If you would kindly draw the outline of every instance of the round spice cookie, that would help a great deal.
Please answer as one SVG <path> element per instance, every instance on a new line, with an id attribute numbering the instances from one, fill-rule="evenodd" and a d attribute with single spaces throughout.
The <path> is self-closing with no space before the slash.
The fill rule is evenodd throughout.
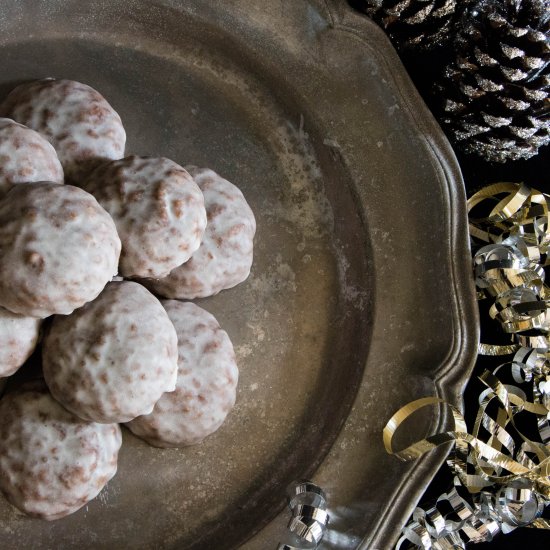
<path id="1" fill-rule="evenodd" d="M 92 195 L 77 187 L 46 182 L 14 186 L 0 202 L 0 305 L 13 312 L 28 316 L 44 318 L 55 313 L 66 314 L 96 298 L 106 284 L 117 272 L 121 245 L 113 220 Z"/>
<path id="2" fill-rule="evenodd" d="M 89 86 L 75 81 L 60 79 L 47 78 L 20 85 L 14 89 L 0 106 L 0 116 L 11 118 L 39 132 L 54 146 L 67 178 L 73 182 L 78 182 L 102 162 L 122 158 L 124 154 L 126 135 L 120 117 L 100 93 Z"/>
<path id="3" fill-rule="evenodd" d="M 64 406 L 82 419 L 105 423 L 116 422 L 126 422 L 140 415 L 150 413 L 162 394 L 175 390 L 177 371 L 177 337 L 175 329 L 161 303 L 145 288 L 134 282 L 111 282 L 97 299 L 68 316 L 56 316 L 44 338 L 42 352 L 44 377 L 53 396 Z"/>
<path id="4" fill-rule="evenodd" d="M 5 396 L 0 401 L 0 488 L 8 500 L 16 507 L 30 516 L 50 520 L 58 519 L 74 512 L 96 497 L 106 484 L 116 474 L 118 453 L 121 445 L 121 431 L 117 424 L 88 423 L 79 419 L 56 402 L 47 391 L 30 390 L 12 393 Z"/>
<path id="5" fill-rule="evenodd" d="M 20 368 L 33 352 L 38 342 L 41 320 L 37 318 L 18 315 L 0 307 L 0 377 L 7 377 L 12 375 Z"/>
<path id="6" fill-rule="evenodd" d="M 147 277 L 158 278 L 166 276 L 176 267 L 187 261 L 200 245 L 207 222 L 202 192 L 187 171 L 170 159 L 130 156 L 123 159 L 104 164 L 97 168 L 82 185 L 84 189 L 93 194 L 99 202 L 113 217 L 122 243 L 122 249 L 119 268 L 122 276 L 129 277 Z"/>
<path id="7" fill-rule="evenodd" d="M 211 296 L 225 289 L 231 288 L 244 281 L 249 275 L 253 257 L 253 240 L 256 228 L 255 218 L 241 191 L 235 186 L 209 169 L 199 169 L 195 167 L 185 167 L 194 178 L 203 193 L 207 215 L 207 226 L 201 245 L 188 262 L 174 269 L 167 277 L 157 280 L 143 281 L 143 284 L 159 295 L 166 298 L 189 299 Z"/>
<path id="8" fill-rule="evenodd" d="M 64 182 L 64 173 L 55 150 L 51 144 L 37 132 L 7 118 L 0 118 L 0 196 L 4 195 L 14 184 L 45 181 L 49 181 L 61 184 Z"/>
<path id="9" fill-rule="evenodd" d="M 222 329 L 213 315 L 192 303 L 168 300 L 162 303 L 174 325 L 178 336 L 178 377 L 175 391 L 162 396 L 150 414 L 136 418 L 126 425 L 132 432 L 152 445 L 159 447 L 179 447 L 197 444 L 220 427 L 235 402 L 238 377 L 238 370 L 232 344 L 226 332 Z"/>

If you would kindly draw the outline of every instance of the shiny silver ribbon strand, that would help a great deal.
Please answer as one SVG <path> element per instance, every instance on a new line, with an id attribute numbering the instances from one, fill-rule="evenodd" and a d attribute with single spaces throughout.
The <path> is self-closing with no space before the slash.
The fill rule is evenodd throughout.
<path id="1" fill-rule="evenodd" d="M 290 484 L 287 489 L 288 506 L 291 512 L 291 516 L 288 526 L 287 542 L 280 542 L 276 550 L 297 550 L 316 549 L 326 531 L 329 520 L 326 495 L 320 487 L 308 480 L 302 480 Z"/>

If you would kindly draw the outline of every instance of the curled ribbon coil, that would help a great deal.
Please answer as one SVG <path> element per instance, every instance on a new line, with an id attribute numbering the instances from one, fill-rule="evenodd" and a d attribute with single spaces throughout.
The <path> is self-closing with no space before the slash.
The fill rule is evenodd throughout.
<path id="1" fill-rule="evenodd" d="M 319 487 L 310 481 L 302 480 L 291 484 L 287 489 L 288 506 L 292 515 L 288 525 L 288 542 L 278 544 L 277 550 L 298 550 L 313 549 L 317 547 L 324 535 L 329 521 L 329 515 L 327 511 L 327 500 L 324 491 Z"/>
<path id="2" fill-rule="evenodd" d="M 386 451 L 404 460 L 412 460 L 443 444 L 453 443 L 447 462 L 454 475 L 454 488 L 440 496 L 434 506 L 426 510 L 417 507 L 411 520 L 404 528 L 397 549 L 411 544 L 422 549 L 446 550 L 465 547 L 467 543 L 490 541 L 494 536 L 525 526 L 550 529 L 550 523 L 541 517 L 550 500 L 550 315 L 550 292 L 545 283 L 545 266 L 550 264 L 549 196 L 521 184 L 499 183 L 484 188 L 469 199 L 468 208 L 473 251 L 473 269 L 479 299 L 490 299 L 489 317 L 498 322 L 502 333 L 509 341 L 503 344 L 479 343 L 479 356 L 505 357 L 506 361 L 492 371 L 484 370 L 478 378 L 485 388 L 479 396 L 479 408 L 470 434 L 458 409 L 436 397 L 425 397 L 412 402 L 397 411 L 384 428 L 383 439 Z M 442 405 L 450 409 L 453 424 L 448 431 L 429 436 L 397 451 L 393 443 L 395 433 L 413 414 L 422 408 Z M 525 433 L 525 414 L 529 414 L 533 429 Z"/>

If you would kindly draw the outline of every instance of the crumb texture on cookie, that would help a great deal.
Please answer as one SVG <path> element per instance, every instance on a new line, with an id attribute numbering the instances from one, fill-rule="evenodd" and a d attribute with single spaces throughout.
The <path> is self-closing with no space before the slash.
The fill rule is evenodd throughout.
<path id="1" fill-rule="evenodd" d="M 220 427 L 235 403 L 238 378 L 238 370 L 233 346 L 227 333 L 222 329 L 213 315 L 193 303 L 168 300 L 162 303 L 175 327 L 178 337 L 178 375 L 175 392 L 164 394 L 150 414 L 139 417 L 126 425 L 131 431 L 151 444 L 160 447 L 180 447 L 197 444 Z"/>
<path id="2" fill-rule="evenodd" d="M 121 245 L 113 220 L 92 195 L 74 186 L 44 182 L 14 186 L 0 202 L 0 305 L 13 312 L 25 315 L 44 318 L 53 314 L 69 314 L 75 309 L 96 298 L 117 271 Z"/>
<path id="3" fill-rule="evenodd" d="M 96 300 L 79 309 L 69 316 L 56 316 L 44 338 L 42 352 L 44 376 L 52 395 L 65 407 L 81 418 L 98 422 L 126 422 L 140 415 L 149 413 L 164 392 L 174 391 L 177 374 L 177 337 L 175 329 L 161 303 L 148 291 L 137 282 L 110 282 Z"/>
<path id="4" fill-rule="evenodd" d="M 74 512 L 96 497 L 106 484 L 116 474 L 118 453 L 121 446 L 121 432 L 118 424 L 102 424 L 85 422 L 77 418 L 55 401 L 47 391 L 22 391 L 5 395 L 0 402 L 0 489 L 12 504 L 28 515 L 48 520 L 58 519 Z"/>
<path id="5" fill-rule="evenodd" d="M 4 195 L 14 184 L 47 181 L 63 184 L 64 180 L 64 175 L 62 167 L 55 150 L 51 144 L 37 132 L 10 119 L 0 117 L 0 196 Z"/>
<path id="6" fill-rule="evenodd" d="M 209 169 L 201 169 L 191 166 L 185 167 L 193 177 L 203 193 L 207 215 L 207 225 L 201 245 L 189 261 L 171 271 L 167 277 L 156 280 L 143 280 L 143 284 L 162 297 L 173 299 L 191 299 L 211 296 L 225 289 L 231 288 L 244 281 L 250 273 L 253 257 L 253 240 L 256 229 L 256 222 L 252 211 L 240 190 L 234 185 Z"/>
<path id="7" fill-rule="evenodd" d="M 39 132 L 54 146 L 67 178 L 76 184 L 102 162 L 122 158 L 125 150 L 126 134 L 119 115 L 99 92 L 85 84 L 71 80 L 47 78 L 22 84 L 14 89 L 0 106 L 0 116 L 11 118 Z"/>
<path id="8" fill-rule="evenodd" d="M 167 158 L 141 157 L 133 155 L 126 158 L 101 165 L 82 183 L 81 187 L 93 194 L 99 202 L 113 216 L 122 244 L 120 263 L 120 274 L 126 277 L 147 277 L 158 278 L 166 276 L 176 267 L 187 261 L 200 246 L 207 221 L 202 192 L 187 171 Z"/>

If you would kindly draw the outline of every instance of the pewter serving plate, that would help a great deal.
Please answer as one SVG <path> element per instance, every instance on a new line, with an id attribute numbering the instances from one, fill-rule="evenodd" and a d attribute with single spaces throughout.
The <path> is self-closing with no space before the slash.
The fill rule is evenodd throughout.
<path id="1" fill-rule="evenodd" d="M 275 548 L 288 520 L 285 504 L 285 485 L 297 478 L 311 478 L 328 492 L 331 523 L 321 548 L 388 548 L 398 537 L 400 528 L 444 457 L 440 451 L 407 465 L 384 453 L 381 428 L 399 407 L 419 396 L 436 395 L 458 404 L 475 355 L 476 309 L 470 276 L 464 191 L 454 154 L 414 89 L 382 31 L 337 0 L 118 0 L 4 0 L 0 6 L 1 95 L 22 81 L 49 76 L 79 80 L 99 89 L 121 115 L 128 134 L 127 153 L 166 156 L 180 163 L 210 166 L 243 189 L 258 221 L 253 271 L 246 283 L 198 303 L 215 314 L 234 342 L 240 369 L 238 402 L 222 429 L 197 446 L 178 450 L 155 450 L 125 431 L 117 475 L 97 499 L 71 517 L 51 523 L 25 518 L 2 500 L 0 504 L 0 548 L 171 549 Z M 436 411 L 413 426 L 412 430 L 440 429 L 445 418 Z"/>

